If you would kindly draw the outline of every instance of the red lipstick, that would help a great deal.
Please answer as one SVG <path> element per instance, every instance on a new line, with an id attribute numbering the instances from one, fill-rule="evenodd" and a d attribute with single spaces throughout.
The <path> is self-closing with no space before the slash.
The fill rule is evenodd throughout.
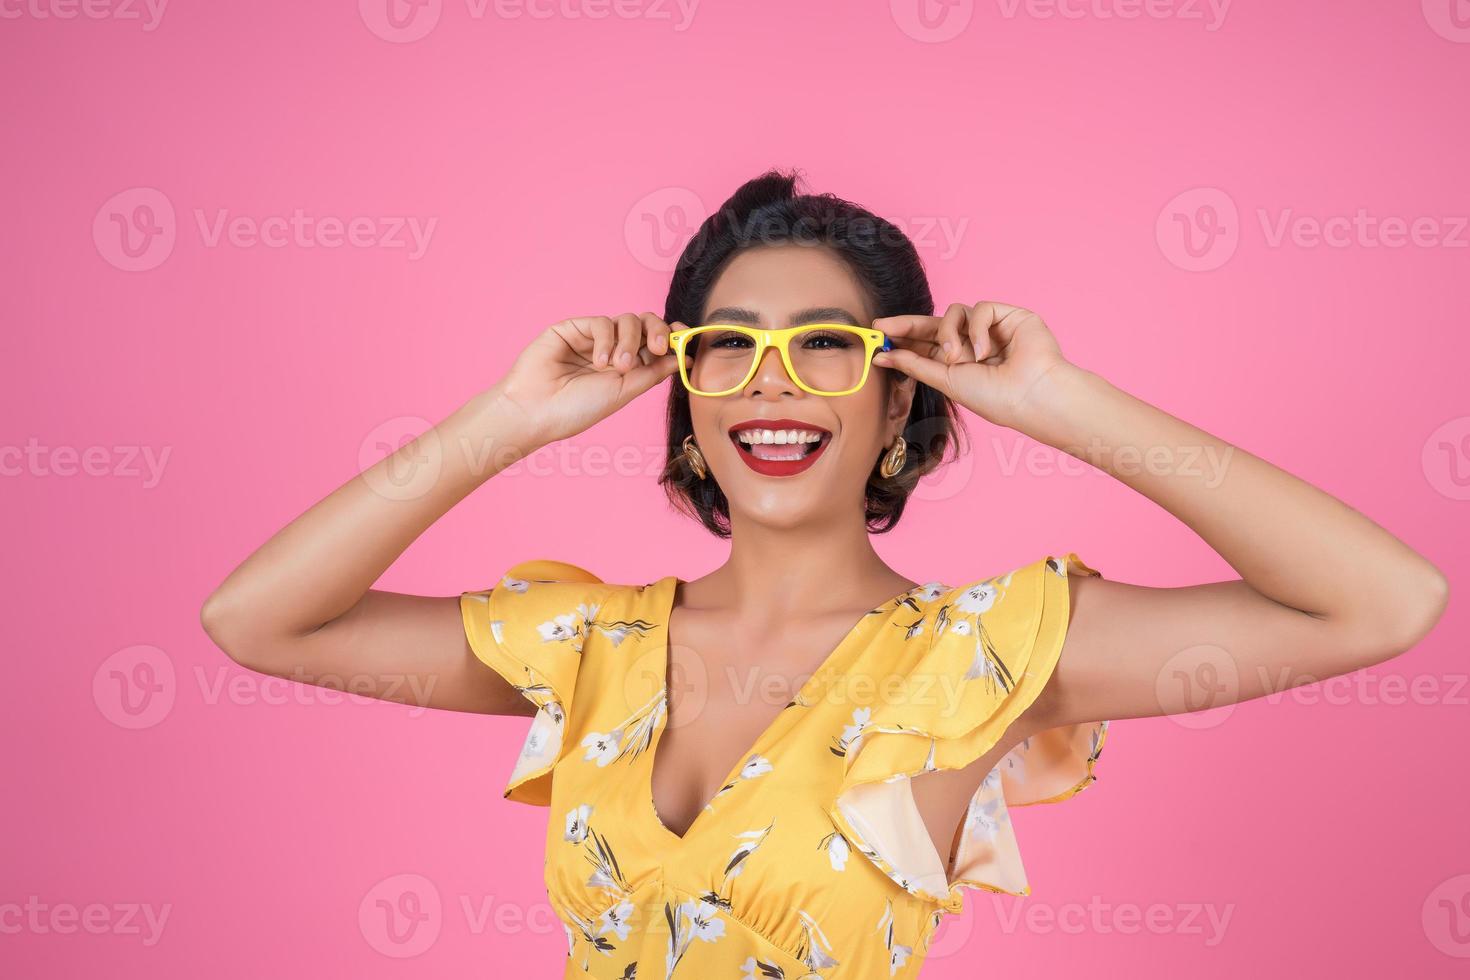
<path id="1" fill-rule="evenodd" d="M 729 437 L 736 447 L 738 455 L 752 470 L 763 475 L 780 477 L 796 475 L 808 469 L 820 457 L 831 440 L 831 432 L 820 426 L 794 419 L 761 419 L 757 418 L 738 423 L 729 429 Z M 816 441 L 799 438 L 793 442 L 763 442 L 755 444 L 740 441 L 740 433 L 752 429 L 814 433 L 819 437 Z M 773 456 L 788 458 L 769 458 Z"/>

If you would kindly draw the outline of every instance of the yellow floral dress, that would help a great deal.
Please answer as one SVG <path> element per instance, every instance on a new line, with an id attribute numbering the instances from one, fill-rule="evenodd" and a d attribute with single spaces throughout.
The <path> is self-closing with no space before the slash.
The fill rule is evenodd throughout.
<path id="1" fill-rule="evenodd" d="M 514 566 L 496 587 L 461 596 L 464 625 L 473 652 L 539 708 L 503 794 L 511 800 L 551 808 L 546 844 L 545 888 L 569 939 L 564 978 L 639 980 L 872 980 L 916 977 L 942 915 L 961 910 L 963 889 L 1030 894 L 1007 807 L 1061 801 L 1089 786 L 1107 732 L 1107 721 L 1050 729 L 1018 745 L 988 774 L 970 802 L 951 880 L 913 801 L 909 780 L 935 770 L 963 767 L 984 755 L 1042 690 L 1058 660 L 1069 617 L 1068 574 L 1099 575 L 1071 552 L 955 588 L 931 581 L 867 612 L 748 750 L 682 838 L 664 826 L 654 809 L 651 764 L 667 719 L 667 628 L 679 580 L 673 575 L 645 585 L 610 585 L 575 565 L 539 559 Z"/>

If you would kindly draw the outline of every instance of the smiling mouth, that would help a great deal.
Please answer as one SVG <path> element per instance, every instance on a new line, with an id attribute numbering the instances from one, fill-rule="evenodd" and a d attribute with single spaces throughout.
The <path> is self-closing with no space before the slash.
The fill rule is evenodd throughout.
<path id="1" fill-rule="evenodd" d="M 743 454 L 761 460 L 777 462 L 802 460 L 821 449 L 831 438 L 831 433 L 826 429 L 814 428 L 754 428 L 732 429 L 729 434 L 732 441 Z"/>

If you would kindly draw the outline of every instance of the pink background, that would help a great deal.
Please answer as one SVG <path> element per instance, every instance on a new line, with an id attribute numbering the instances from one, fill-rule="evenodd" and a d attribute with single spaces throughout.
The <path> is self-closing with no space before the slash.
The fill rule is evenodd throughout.
<path id="1" fill-rule="evenodd" d="M 1464 381 L 1470 262 L 1464 95 L 1470 88 L 1470 9 L 1445 2 L 1249 4 L 1156 3 L 1139 17 L 1129 0 L 1012 3 L 802 5 L 704 0 L 687 16 L 668 3 L 573 0 L 532 8 L 433 0 L 393 28 L 382 2 L 169 4 L 156 22 L 143 6 L 80 16 L 62 0 L 28 0 L 0 30 L 6 140 L 0 405 L 9 629 L 0 923 L 0 971 L 9 975 L 558 976 L 566 945 L 540 881 L 545 812 L 500 800 L 527 721 L 417 710 L 268 681 L 231 665 L 198 628 L 200 601 L 249 550 L 379 452 L 492 382 L 533 334 L 564 316 L 662 309 L 670 249 L 739 183 L 771 165 L 804 167 L 812 185 L 864 203 L 918 237 L 939 303 L 996 298 L 1038 309 L 1075 362 L 1338 495 L 1438 562 L 1457 591 L 1469 587 L 1470 406 Z M 1021 901 L 975 893 L 937 940 L 926 976 L 1455 976 L 1470 953 L 1465 605 L 1456 601 L 1433 634 L 1409 655 L 1347 680 L 1220 710 L 1189 727 L 1168 718 L 1116 722 L 1092 788 L 1070 802 L 1016 812 L 1033 897 Z M 384 588 L 444 595 L 492 584 L 512 562 L 540 556 L 574 561 L 615 582 L 698 575 L 720 560 L 724 546 L 668 511 L 654 482 L 662 392 L 494 481 L 428 532 L 381 581 Z M 970 417 L 974 448 L 878 547 L 906 575 L 959 583 L 1070 549 L 1116 580 L 1172 586 L 1234 577 L 1230 568 L 1169 514 L 1096 471 L 1053 473 L 1057 454 Z M 365 218 L 356 244 L 323 247 L 332 225 L 270 245 L 211 233 L 221 212 L 258 221 L 299 211 L 313 220 Z M 1419 227 L 1397 247 L 1358 227 L 1331 246 L 1276 223 L 1359 214 Z M 387 939 L 374 902 L 409 889 L 428 912 L 409 944 Z M 422 255 L 376 237 L 404 215 L 435 224 Z M 128 905 L 169 912 L 160 937 Z M 126 248 L 113 215 L 136 224 Z"/>

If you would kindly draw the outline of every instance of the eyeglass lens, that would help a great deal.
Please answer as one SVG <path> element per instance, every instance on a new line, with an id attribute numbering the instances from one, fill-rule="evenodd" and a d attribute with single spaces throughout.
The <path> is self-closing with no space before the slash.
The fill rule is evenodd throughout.
<path id="1" fill-rule="evenodd" d="M 792 367 L 799 381 L 811 388 L 826 392 L 840 392 L 853 388 L 862 377 L 866 359 L 866 346 L 861 335 L 837 326 L 822 326 L 798 333 L 791 338 L 789 352 Z M 688 350 L 688 372 L 691 385 L 697 392 L 722 392 L 739 384 L 750 371 L 756 347 L 755 339 L 739 331 L 713 327 L 693 335 Z"/>

